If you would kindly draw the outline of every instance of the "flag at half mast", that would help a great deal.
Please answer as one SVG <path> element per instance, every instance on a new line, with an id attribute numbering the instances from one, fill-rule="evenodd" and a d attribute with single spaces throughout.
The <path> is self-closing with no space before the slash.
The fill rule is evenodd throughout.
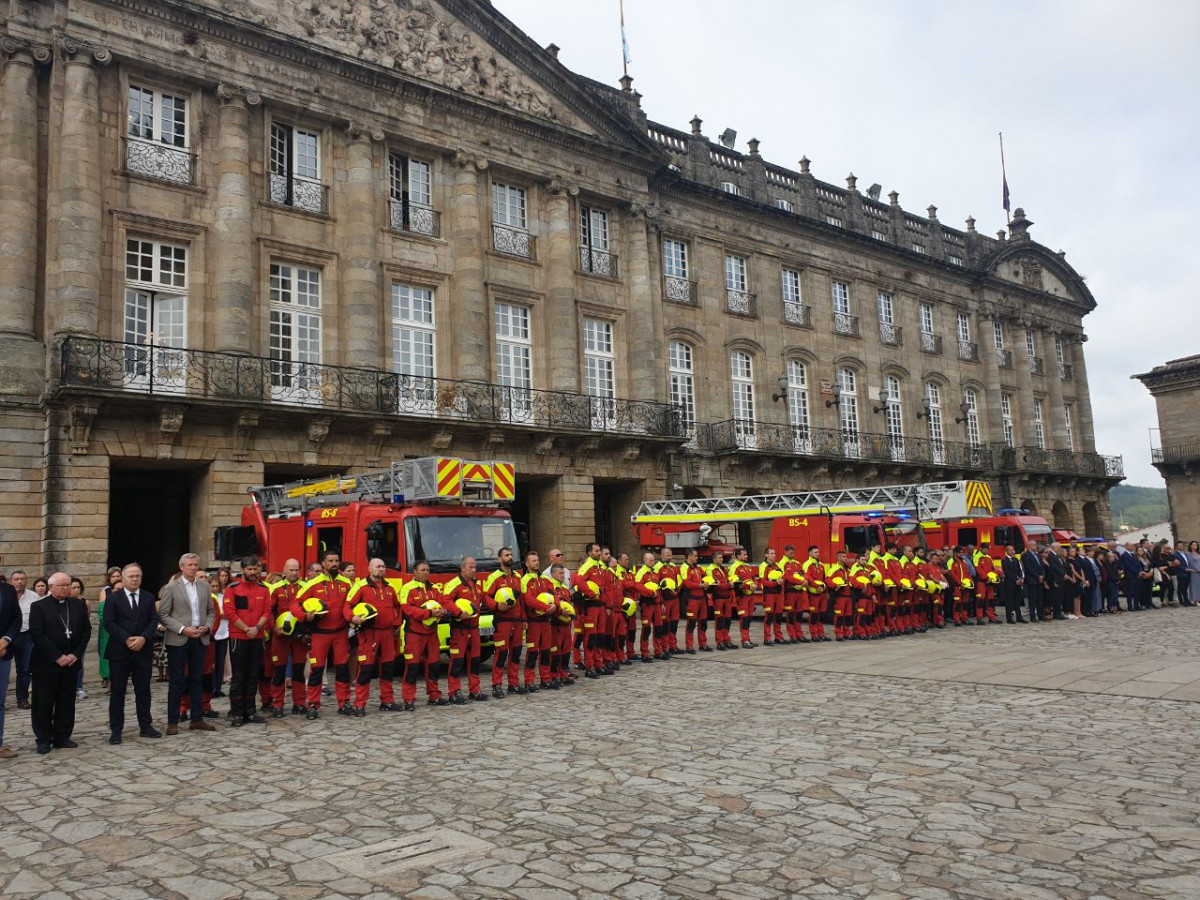
<path id="1" fill-rule="evenodd" d="M 619 0 L 620 24 L 623 62 L 623 74 L 628 76 L 628 66 L 631 62 L 626 33 L 623 4 L 623 0 Z"/>

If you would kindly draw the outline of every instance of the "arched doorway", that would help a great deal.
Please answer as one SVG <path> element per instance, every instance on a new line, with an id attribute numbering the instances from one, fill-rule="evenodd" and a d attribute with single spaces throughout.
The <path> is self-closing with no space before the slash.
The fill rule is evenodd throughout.
<path id="1" fill-rule="evenodd" d="M 736 527 L 736 542 L 749 551 L 751 561 L 756 563 L 762 559 L 767 547 L 772 523 L 768 520 L 747 522 L 739 522 Z M 742 492 L 741 496 L 751 496 L 766 493 L 759 489 L 747 489 Z"/>
<path id="2" fill-rule="evenodd" d="M 1074 530 L 1074 519 L 1067 505 L 1062 501 L 1056 501 L 1052 508 L 1053 523 L 1055 529 L 1066 530 Z"/>
<path id="3" fill-rule="evenodd" d="M 1036 504 L 1031 500 L 1026 499 L 1020 504 L 1020 508 L 1028 515 L 1034 516 L 1038 515 L 1038 509 Z"/>
<path id="4" fill-rule="evenodd" d="M 1083 504 L 1084 536 L 1090 538 L 1104 536 L 1104 531 L 1103 522 L 1100 515 L 1099 504 L 1094 501 L 1088 501 Z"/>

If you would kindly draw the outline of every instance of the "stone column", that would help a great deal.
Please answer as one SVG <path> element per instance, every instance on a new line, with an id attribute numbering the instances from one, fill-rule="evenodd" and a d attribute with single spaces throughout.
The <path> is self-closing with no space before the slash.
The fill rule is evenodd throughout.
<path id="1" fill-rule="evenodd" d="M 1068 450 L 1066 435 L 1066 417 L 1062 381 L 1059 375 L 1056 357 L 1053 352 L 1054 348 L 1054 340 L 1059 332 L 1053 331 L 1042 331 L 1040 344 L 1048 354 L 1044 359 L 1044 377 L 1047 383 L 1049 399 L 1049 411 L 1048 447 L 1058 450 Z M 1080 443 L 1076 437 L 1076 451 L 1080 450 Z M 1078 423 L 1072 423 L 1076 428 Z"/>
<path id="2" fill-rule="evenodd" d="M 1065 355 L 1066 361 L 1073 367 L 1073 382 L 1076 401 L 1075 405 L 1076 419 L 1074 423 L 1078 448 L 1081 452 L 1096 453 L 1093 412 L 1090 397 L 1090 387 L 1087 377 L 1083 346 L 1086 335 L 1081 335 L 1078 339 L 1066 340 Z"/>
<path id="3" fill-rule="evenodd" d="M 578 188 L 564 185 L 555 180 L 546 189 L 548 229 L 545 260 L 547 279 L 546 307 L 549 344 L 553 346 L 550 355 L 550 389 L 575 392 L 580 390 L 579 378 L 580 362 L 578 350 L 579 332 L 575 304 L 575 276 L 578 243 L 571 213 L 570 200 L 578 194 Z"/>
<path id="4" fill-rule="evenodd" d="M 252 218 L 254 205 L 251 182 L 248 108 L 259 105 L 261 99 L 257 93 L 219 84 L 217 91 L 220 107 L 217 142 L 214 165 L 217 182 L 214 204 L 215 211 L 212 244 L 215 267 L 214 289 L 215 301 L 214 311 L 215 345 L 218 351 L 253 355 L 255 277 Z"/>
<path id="5" fill-rule="evenodd" d="M 998 354 L 993 336 L 993 323 L 998 317 L 993 313 L 985 313 L 981 315 L 981 332 L 981 349 L 985 373 L 985 386 L 986 417 L 981 416 L 981 442 L 994 447 L 1002 447 L 1004 442 L 1002 416 L 1001 381 Z"/>
<path id="6" fill-rule="evenodd" d="M 479 185 L 479 179 L 489 166 L 486 160 L 468 158 L 461 150 L 455 157 L 450 230 L 453 252 L 452 299 L 450 306 L 450 330 L 455 343 L 450 357 L 456 366 L 449 376 L 457 379 L 491 381 L 490 349 L 493 326 L 485 285 L 485 259 Z"/>
<path id="7" fill-rule="evenodd" d="M 1024 344 L 1024 338 L 1022 334 L 1022 340 L 1014 351 L 1014 366 L 1018 388 L 1017 407 L 1014 411 L 1018 420 L 1016 427 L 1018 447 L 1034 448 L 1037 446 L 1034 422 L 1034 392 L 1029 359 Z M 1051 446 L 1049 423 L 1045 423 L 1047 449 Z M 1019 323 L 1022 329 L 1033 327 L 1029 321 L 1023 321 Z"/>
<path id="8" fill-rule="evenodd" d="M 654 289 L 655 280 L 650 261 L 649 242 L 652 238 L 648 228 L 650 220 L 657 215 L 657 209 L 634 206 L 629 221 L 628 256 L 626 270 L 629 287 L 629 313 L 626 323 L 628 337 L 630 377 L 630 398 L 641 400 L 667 400 L 663 367 L 666 360 L 662 303 Z"/>
<path id="9" fill-rule="evenodd" d="M 85 46 L 64 37 L 59 46 L 64 63 L 62 116 L 57 138 L 57 178 L 47 256 L 50 268 L 50 294 L 46 303 L 52 333 L 97 335 L 103 249 L 103 217 L 98 69 L 112 61 L 109 49 Z"/>
<path id="10" fill-rule="evenodd" d="M 380 271 L 378 237 L 380 229 L 377 182 L 375 176 L 373 142 L 381 142 L 384 136 L 381 130 L 353 124 L 348 129 L 347 173 L 343 206 L 339 212 L 345 244 L 346 265 L 343 269 L 346 339 L 343 344 L 345 354 L 341 364 L 374 368 L 381 366 L 383 318 L 381 312 Z"/>

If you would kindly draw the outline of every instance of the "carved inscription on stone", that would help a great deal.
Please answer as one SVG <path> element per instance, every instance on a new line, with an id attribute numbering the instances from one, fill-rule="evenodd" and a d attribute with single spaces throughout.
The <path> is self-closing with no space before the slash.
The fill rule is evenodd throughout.
<path id="1" fill-rule="evenodd" d="M 1041 263 L 1030 257 L 1024 257 L 1020 262 L 1022 281 L 1025 286 L 1040 290 L 1044 289 Z"/>

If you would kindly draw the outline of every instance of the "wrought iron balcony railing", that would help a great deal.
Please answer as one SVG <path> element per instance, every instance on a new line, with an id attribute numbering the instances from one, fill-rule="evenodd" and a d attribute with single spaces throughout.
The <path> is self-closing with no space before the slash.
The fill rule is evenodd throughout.
<path id="1" fill-rule="evenodd" d="M 390 199 L 389 223 L 392 230 L 407 232 L 436 238 L 441 237 L 440 212 L 429 207 L 404 200 Z"/>
<path id="2" fill-rule="evenodd" d="M 942 337 L 929 332 L 922 331 L 920 334 L 920 348 L 922 352 L 939 355 L 943 353 L 942 346 Z"/>
<path id="3" fill-rule="evenodd" d="M 532 261 L 536 259 L 536 241 L 533 235 L 526 231 L 499 224 L 493 223 L 493 249 L 497 252 L 505 255 L 524 258 Z"/>
<path id="4" fill-rule="evenodd" d="M 1043 362 L 1042 358 L 1034 356 L 1029 356 L 1028 360 L 1030 372 L 1035 375 L 1043 375 Z"/>
<path id="5" fill-rule="evenodd" d="M 1009 369 L 1013 368 L 1013 358 L 1012 351 L 1005 349 L 997 348 L 996 353 L 997 363 L 1000 368 Z"/>
<path id="6" fill-rule="evenodd" d="M 945 441 L 932 441 L 922 438 L 784 425 L 741 419 L 732 419 L 705 426 L 701 443 L 704 448 L 715 453 L 749 451 L 788 456 L 808 456 L 824 459 L 855 459 L 985 470 L 992 468 L 992 454 L 990 449 Z"/>
<path id="7" fill-rule="evenodd" d="M 697 288 L 696 282 L 681 276 L 666 275 L 663 280 L 664 298 L 669 301 L 685 305 L 694 306 L 698 305 Z"/>
<path id="8" fill-rule="evenodd" d="M 753 317 L 757 316 L 756 301 L 756 295 L 742 290 L 726 289 L 726 311 L 731 314 L 747 317 Z"/>
<path id="9" fill-rule="evenodd" d="M 1004 448 L 996 454 L 999 471 L 1025 471 L 1088 475 L 1119 479 L 1124 477 L 1123 457 L 1109 456 L 1093 453 L 1079 453 L 1066 450 L 1051 450 L 1036 448 Z"/>
<path id="10" fill-rule="evenodd" d="M 185 148 L 145 139 L 125 136 L 125 169 L 127 173 L 178 184 L 191 185 L 195 184 L 195 162 L 196 156 Z"/>
<path id="11" fill-rule="evenodd" d="M 1060 362 L 1058 365 L 1059 378 L 1064 381 L 1073 381 L 1073 370 L 1072 365 Z"/>
<path id="12" fill-rule="evenodd" d="M 859 317 L 846 313 L 834 312 L 834 332 L 837 334 L 858 337 L 860 334 Z"/>
<path id="13" fill-rule="evenodd" d="M 971 361 L 978 361 L 979 357 L 979 348 L 977 343 L 968 340 L 958 339 L 958 356 L 960 360 Z"/>
<path id="14" fill-rule="evenodd" d="M 1188 463 L 1200 460 L 1200 442 L 1185 443 L 1156 448 L 1152 448 L 1152 463 L 1159 464 L 1177 464 Z"/>
<path id="15" fill-rule="evenodd" d="M 286 206 L 309 212 L 323 214 L 328 213 L 328 187 L 319 181 L 303 177 L 272 172 L 269 176 L 269 198 L 271 203 L 282 206 Z"/>
<path id="16" fill-rule="evenodd" d="M 789 324 L 806 327 L 812 327 L 812 311 L 810 306 L 794 301 L 784 300 L 784 321 Z"/>
<path id="17" fill-rule="evenodd" d="M 580 246 L 580 270 L 584 273 L 614 279 L 618 278 L 618 256 L 607 251 L 587 246 Z"/>
<path id="18" fill-rule="evenodd" d="M 881 343 L 891 346 L 901 346 L 903 342 L 903 327 L 894 324 L 879 322 L 879 330 Z"/>
<path id="19" fill-rule="evenodd" d="M 545 430 L 591 432 L 685 440 L 688 436 L 679 407 L 661 402 L 590 397 L 576 393 L 516 388 L 487 383 L 409 376 L 373 369 L 344 367 L 181 348 L 144 345 L 70 336 L 61 344 L 60 383 L 62 389 L 118 392 L 221 402 L 292 404 L 312 409 L 428 418 L 473 423 L 508 424 Z"/>

